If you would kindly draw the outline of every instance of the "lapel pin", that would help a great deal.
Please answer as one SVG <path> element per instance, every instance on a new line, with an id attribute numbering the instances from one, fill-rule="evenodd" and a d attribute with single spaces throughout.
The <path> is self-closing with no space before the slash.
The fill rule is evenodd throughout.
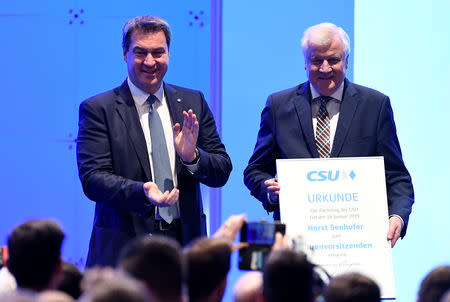
<path id="1" fill-rule="evenodd" d="M 181 99 L 179 98 L 177 98 L 177 102 L 180 103 L 181 103 Z"/>

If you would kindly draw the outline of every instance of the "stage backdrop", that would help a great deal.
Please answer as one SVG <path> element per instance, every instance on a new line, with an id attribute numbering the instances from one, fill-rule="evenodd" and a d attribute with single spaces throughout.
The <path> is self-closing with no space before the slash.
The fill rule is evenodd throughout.
<path id="1" fill-rule="evenodd" d="M 271 219 L 243 185 L 242 173 L 254 147 L 261 111 L 269 93 L 296 85 L 306 79 L 300 41 L 303 30 L 310 25 L 326 21 L 334 22 L 346 30 L 352 41 L 348 78 L 358 83 L 378 89 L 391 97 L 404 157 L 412 175 L 416 193 L 416 201 L 406 238 L 398 243 L 393 252 L 398 301 L 414 301 L 421 278 L 438 264 L 450 263 L 447 214 L 450 210 L 445 187 L 449 161 L 446 156 L 449 150 L 446 89 L 450 64 L 447 52 L 450 47 L 450 25 L 446 14 L 450 11 L 447 0 L 417 1 L 338 1 L 327 0 L 309 1 L 246 1 L 228 0 L 223 3 L 222 136 L 233 161 L 234 170 L 222 196 L 222 220 L 235 213 L 246 213 L 249 219 Z M 32 217 L 52 217 L 60 221 L 67 233 L 63 258 L 83 265 L 92 223 L 93 203 L 85 198 L 78 180 L 74 150 L 78 116 L 78 105 L 85 98 L 120 84 L 126 76 L 121 47 L 121 27 L 127 19 L 140 14 L 159 14 L 171 24 L 174 36 L 171 52 L 171 60 L 167 81 L 202 90 L 209 100 L 210 70 L 221 66 L 210 66 L 210 49 L 211 11 L 220 1 L 211 0 L 167 1 L 129 0 L 126 4 L 108 1 L 39 1 L 21 0 L 2 3 L 0 10 L 0 33 L 3 39 L 0 66 L 0 86 L 2 90 L 0 128 L 0 181 L 1 185 L 0 235 L 1 245 L 14 225 Z M 230 301 L 232 284 L 241 275 L 234 258 L 225 301 Z"/>

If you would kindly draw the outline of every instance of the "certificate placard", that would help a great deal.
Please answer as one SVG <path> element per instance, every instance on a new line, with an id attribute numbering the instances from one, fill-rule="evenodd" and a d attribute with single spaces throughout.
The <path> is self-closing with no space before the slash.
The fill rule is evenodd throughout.
<path id="1" fill-rule="evenodd" d="M 382 298 L 387 299 L 395 298 L 395 292 L 391 250 L 390 244 L 386 238 L 388 230 L 388 217 L 387 200 L 383 157 L 358 157 L 356 158 L 303 159 L 285 159 L 277 160 L 277 171 L 280 188 L 280 205 L 281 221 L 285 223 L 287 227 L 286 231 L 291 237 L 302 236 L 306 244 L 312 251 L 312 262 L 322 266 L 331 276 L 347 272 L 360 272 L 374 279 L 380 287 Z"/>

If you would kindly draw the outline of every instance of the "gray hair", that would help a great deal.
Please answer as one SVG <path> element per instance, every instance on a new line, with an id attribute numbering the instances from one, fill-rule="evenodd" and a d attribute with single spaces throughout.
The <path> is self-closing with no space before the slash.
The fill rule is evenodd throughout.
<path id="1" fill-rule="evenodd" d="M 147 15 L 143 16 L 138 16 L 134 18 L 127 21 L 123 27 L 122 34 L 123 34 L 122 41 L 122 47 L 124 51 L 128 51 L 129 47 L 131 43 L 131 37 L 134 32 L 147 33 L 155 33 L 161 31 L 164 33 L 166 40 L 168 48 L 170 48 L 171 36 L 171 30 L 169 24 L 165 20 L 160 17 L 153 15 Z"/>
<path id="2" fill-rule="evenodd" d="M 345 58 L 350 52 L 350 41 L 349 37 L 345 31 L 341 28 L 331 23 L 322 23 L 310 27 L 305 30 L 301 41 L 303 53 L 306 58 L 308 48 L 311 43 L 317 44 L 323 46 L 329 45 L 334 37 L 339 37 L 344 47 Z"/>

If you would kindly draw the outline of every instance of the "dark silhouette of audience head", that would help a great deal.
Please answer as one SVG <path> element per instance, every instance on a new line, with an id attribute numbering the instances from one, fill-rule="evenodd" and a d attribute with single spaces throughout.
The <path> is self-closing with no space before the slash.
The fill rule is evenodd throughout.
<path id="1" fill-rule="evenodd" d="M 66 293 L 75 299 L 78 299 L 81 295 L 81 289 L 80 284 L 83 277 L 82 272 L 78 269 L 76 265 L 68 262 L 63 262 L 62 272 L 57 288 L 59 290 Z"/>
<path id="2" fill-rule="evenodd" d="M 422 280 L 419 291 L 417 302 L 439 302 L 442 297 L 446 291 L 450 289 L 450 266 L 447 265 L 443 266 L 439 266 L 434 269 Z"/>
<path id="3" fill-rule="evenodd" d="M 186 278 L 190 302 L 209 301 L 221 301 L 227 284 L 227 277 L 230 267 L 230 258 L 232 250 L 232 245 L 229 239 L 217 238 L 200 238 L 191 243 L 183 252 L 186 264 Z"/>
<path id="4" fill-rule="evenodd" d="M 9 257 L 7 261 L 7 267 L 15 278 L 17 283 L 18 287 L 39 291 L 55 288 L 56 286 L 57 277 L 62 269 L 61 250 L 62 243 L 65 236 L 63 231 L 56 222 L 49 220 L 31 220 L 20 225 L 13 229 L 8 239 Z"/>
<path id="5" fill-rule="evenodd" d="M 263 294 L 266 302 L 272 302 L 281 301 L 285 302 L 294 301 L 312 302 L 313 272 L 313 267 L 304 253 L 298 251 L 287 249 L 273 250 L 268 256 L 263 268 Z"/>
<path id="6" fill-rule="evenodd" d="M 360 273 L 353 272 L 340 275 L 333 278 L 326 289 L 324 298 L 326 302 L 379 302 L 381 298 L 380 288 L 374 280 Z"/>
<path id="7" fill-rule="evenodd" d="M 118 263 L 118 267 L 128 273 L 135 278 L 144 282 L 150 292 L 151 296 L 161 301 L 180 301 L 182 296 L 183 266 L 180 244 L 171 238 L 160 236 L 144 236 L 136 239 L 126 246 L 121 252 Z"/>

